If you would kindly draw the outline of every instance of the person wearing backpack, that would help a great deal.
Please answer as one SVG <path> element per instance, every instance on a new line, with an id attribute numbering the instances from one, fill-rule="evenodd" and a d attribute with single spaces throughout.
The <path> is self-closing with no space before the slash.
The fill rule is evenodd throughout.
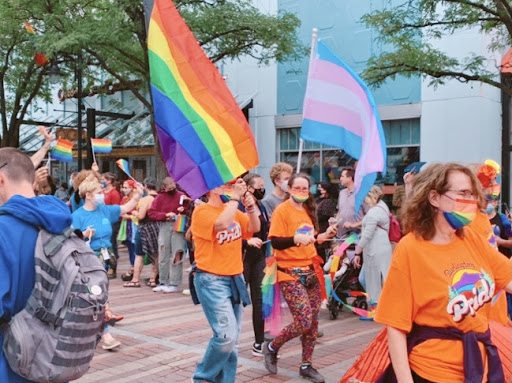
<path id="1" fill-rule="evenodd" d="M 0 283 L 0 319 L 3 325 L 9 322 L 13 316 L 24 308 L 33 289 L 35 281 L 35 264 L 34 251 L 39 232 L 38 228 L 43 228 L 49 232 L 55 234 L 61 233 L 71 225 L 72 218 L 69 209 L 65 203 L 52 196 L 44 196 L 36 197 L 32 187 L 35 171 L 29 156 L 14 148 L 0 148 L 0 268 L 4 270 Z M 14 372 L 9 365 L 2 347 L 0 354 L 0 382 L 30 382 Z M 4 331 L 0 331 L 0 341 L 4 344 Z"/>
<path id="2" fill-rule="evenodd" d="M 383 193 L 380 187 L 374 185 L 366 197 L 364 201 L 370 208 L 368 212 L 363 218 L 361 236 L 355 252 L 354 263 L 358 268 L 361 264 L 361 256 L 364 249 L 364 261 L 365 265 L 364 270 L 366 282 L 366 291 L 374 302 L 378 302 L 381 293 L 382 287 L 387 275 L 390 266 L 392 254 L 392 247 L 389 239 L 390 219 L 390 210 L 382 199 Z"/>

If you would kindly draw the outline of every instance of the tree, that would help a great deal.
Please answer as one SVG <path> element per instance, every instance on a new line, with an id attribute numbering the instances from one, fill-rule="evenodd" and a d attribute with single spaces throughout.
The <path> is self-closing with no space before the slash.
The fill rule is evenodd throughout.
<path id="1" fill-rule="evenodd" d="M 507 94 L 512 95 L 510 85 L 501 83 L 498 76 L 499 68 L 492 70 L 488 57 L 470 53 L 461 60 L 435 48 L 434 42 L 457 31 L 467 29 L 476 29 L 490 37 L 489 52 L 503 51 L 504 48 L 510 46 L 512 38 L 512 5 L 509 0 L 405 0 L 399 5 L 372 12 L 363 16 L 362 20 L 366 25 L 379 31 L 378 42 L 390 50 L 370 59 L 363 76 L 370 84 L 377 86 L 389 78 L 394 79 L 398 74 L 407 77 L 422 75 L 428 77 L 432 86 L 443 84 L 449 79 L 455 79 L 461 82 L 479 81 L 500 88 Z"/>
<path id="2" fill-rule="evenodd" d="M 30 20 L 38 32 L 36 44 L 38 51 L 46 52 L 70 73 L 64 83 L 67 88 L 73 87 L 75 81 L 72 74 L 78 64 L 82 67 L 86 80 L 85 89 L 98 83 L 100 72 L 105 73 L 112 79 L 125 85 L 148 110 L 153 112 L 149 96 L 149 73 L 143 0 L 2 0 L 0 7 L 0 24 L 6 23 L 0 27 L 0 63 L 16 57 L 18 61 L 14 68 L 11 62 L 0 68 L 0 108 L 10 96 L 3 90 L 4 86 L 21 94 L 20 100 L 27 94 L 34 94 L 33 98 L 27 98 L 24 105 L 29 105 L 35 96 L 48 97 L 48 87 L 44 85 L 44 68 L 35 68 L 31 58 L 33 54 L 20 26 L 24 20 Z M 233 60 L 245 54 L 254 57 L 263 65 L 274 59 L 280 61 L 293 60 L 307 54 L 307 50 L 297 37 L 297 29 L 301 22 L 293 15 L 286 13 L 275 16 L 263 14 L 247 0 L 177 0 L 175 3 L 212 61 Z M 5 107 L 1 109 L 3 133 L 2 146 L 16 146 L 18 142 L 19 126 L 25 114 L 21 112 L 16 114 L 17 109 L 6 101 Z M 16 122 L 18 130 L 5 130 L 9 119 Z M 21 48 L 15 53 L 9 51 L 10 44 Z M 142 79 L 142 86 L 135 86 L 133 79 Z M 24 88 L 23 78 L 31 79 Z M 12 76 L 7 77 L 6 73 L 12 70 Z"/>

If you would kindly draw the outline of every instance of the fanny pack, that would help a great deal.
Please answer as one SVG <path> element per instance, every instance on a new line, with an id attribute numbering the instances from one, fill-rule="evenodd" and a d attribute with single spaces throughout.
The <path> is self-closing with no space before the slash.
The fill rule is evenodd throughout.
<path id="1" fill-rule="evenodd" d="M 306 288 L 312 287 L 318 283 L 318 278 L 313 267 L 313 266 L 302 267 L 292 268 L 283 268 L 278 266 L 277 268 L 278 270 L 294 277 Z"/>

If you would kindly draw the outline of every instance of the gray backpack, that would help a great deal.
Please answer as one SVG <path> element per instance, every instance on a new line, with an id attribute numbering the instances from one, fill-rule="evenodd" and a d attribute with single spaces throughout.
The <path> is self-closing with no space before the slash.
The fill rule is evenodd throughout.
<path id="1" fill-rule="evenodd" d="M 85 242 L 76 236 L 70 227 L 63 234 L 55 235 L 40 229 L 35 248 L 35 286 L 25 308 L 14 316 L 9 323 L 3 326 L 4 334 L 4 353 L 10 366 L 16 373 L 29 380 L 36 382 L 61 383 L 77 379 L 86 374 L 102 331 L 105 306 L 108 298 L 108 280 L 106 272 L 98 258 Z"/>

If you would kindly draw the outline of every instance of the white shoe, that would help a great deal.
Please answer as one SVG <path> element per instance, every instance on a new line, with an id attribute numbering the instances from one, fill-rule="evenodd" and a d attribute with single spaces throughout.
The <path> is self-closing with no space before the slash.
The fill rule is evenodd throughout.
<path id="1" fill-rule="evenodd" d="M 323 300 L 321 304 L 321 309 L 325 310 L 329 307 L 327 307 L 328 302 L 327 300 Z"/>
<path id="2" fill-rule="evenodd" d="M 160 290 L 164 293 L 173 293 L 178 291 L 178 287 L 176 286 L 168 285 L 170 286 L 163 286 L 162 290 Z"/>
<path id="3" fill-rule="evenodd" d="M 155 287 L 151 290 L 154 292 L 163 292 L 165 287 L 168 287 L 164 285 L 159 285 Z"/>
<path id="4" fill-rule="evenodd" d="M 190 296 L 191 294 L 189 289 L 184 289 L 182 293 L 184 295 Z"/>

